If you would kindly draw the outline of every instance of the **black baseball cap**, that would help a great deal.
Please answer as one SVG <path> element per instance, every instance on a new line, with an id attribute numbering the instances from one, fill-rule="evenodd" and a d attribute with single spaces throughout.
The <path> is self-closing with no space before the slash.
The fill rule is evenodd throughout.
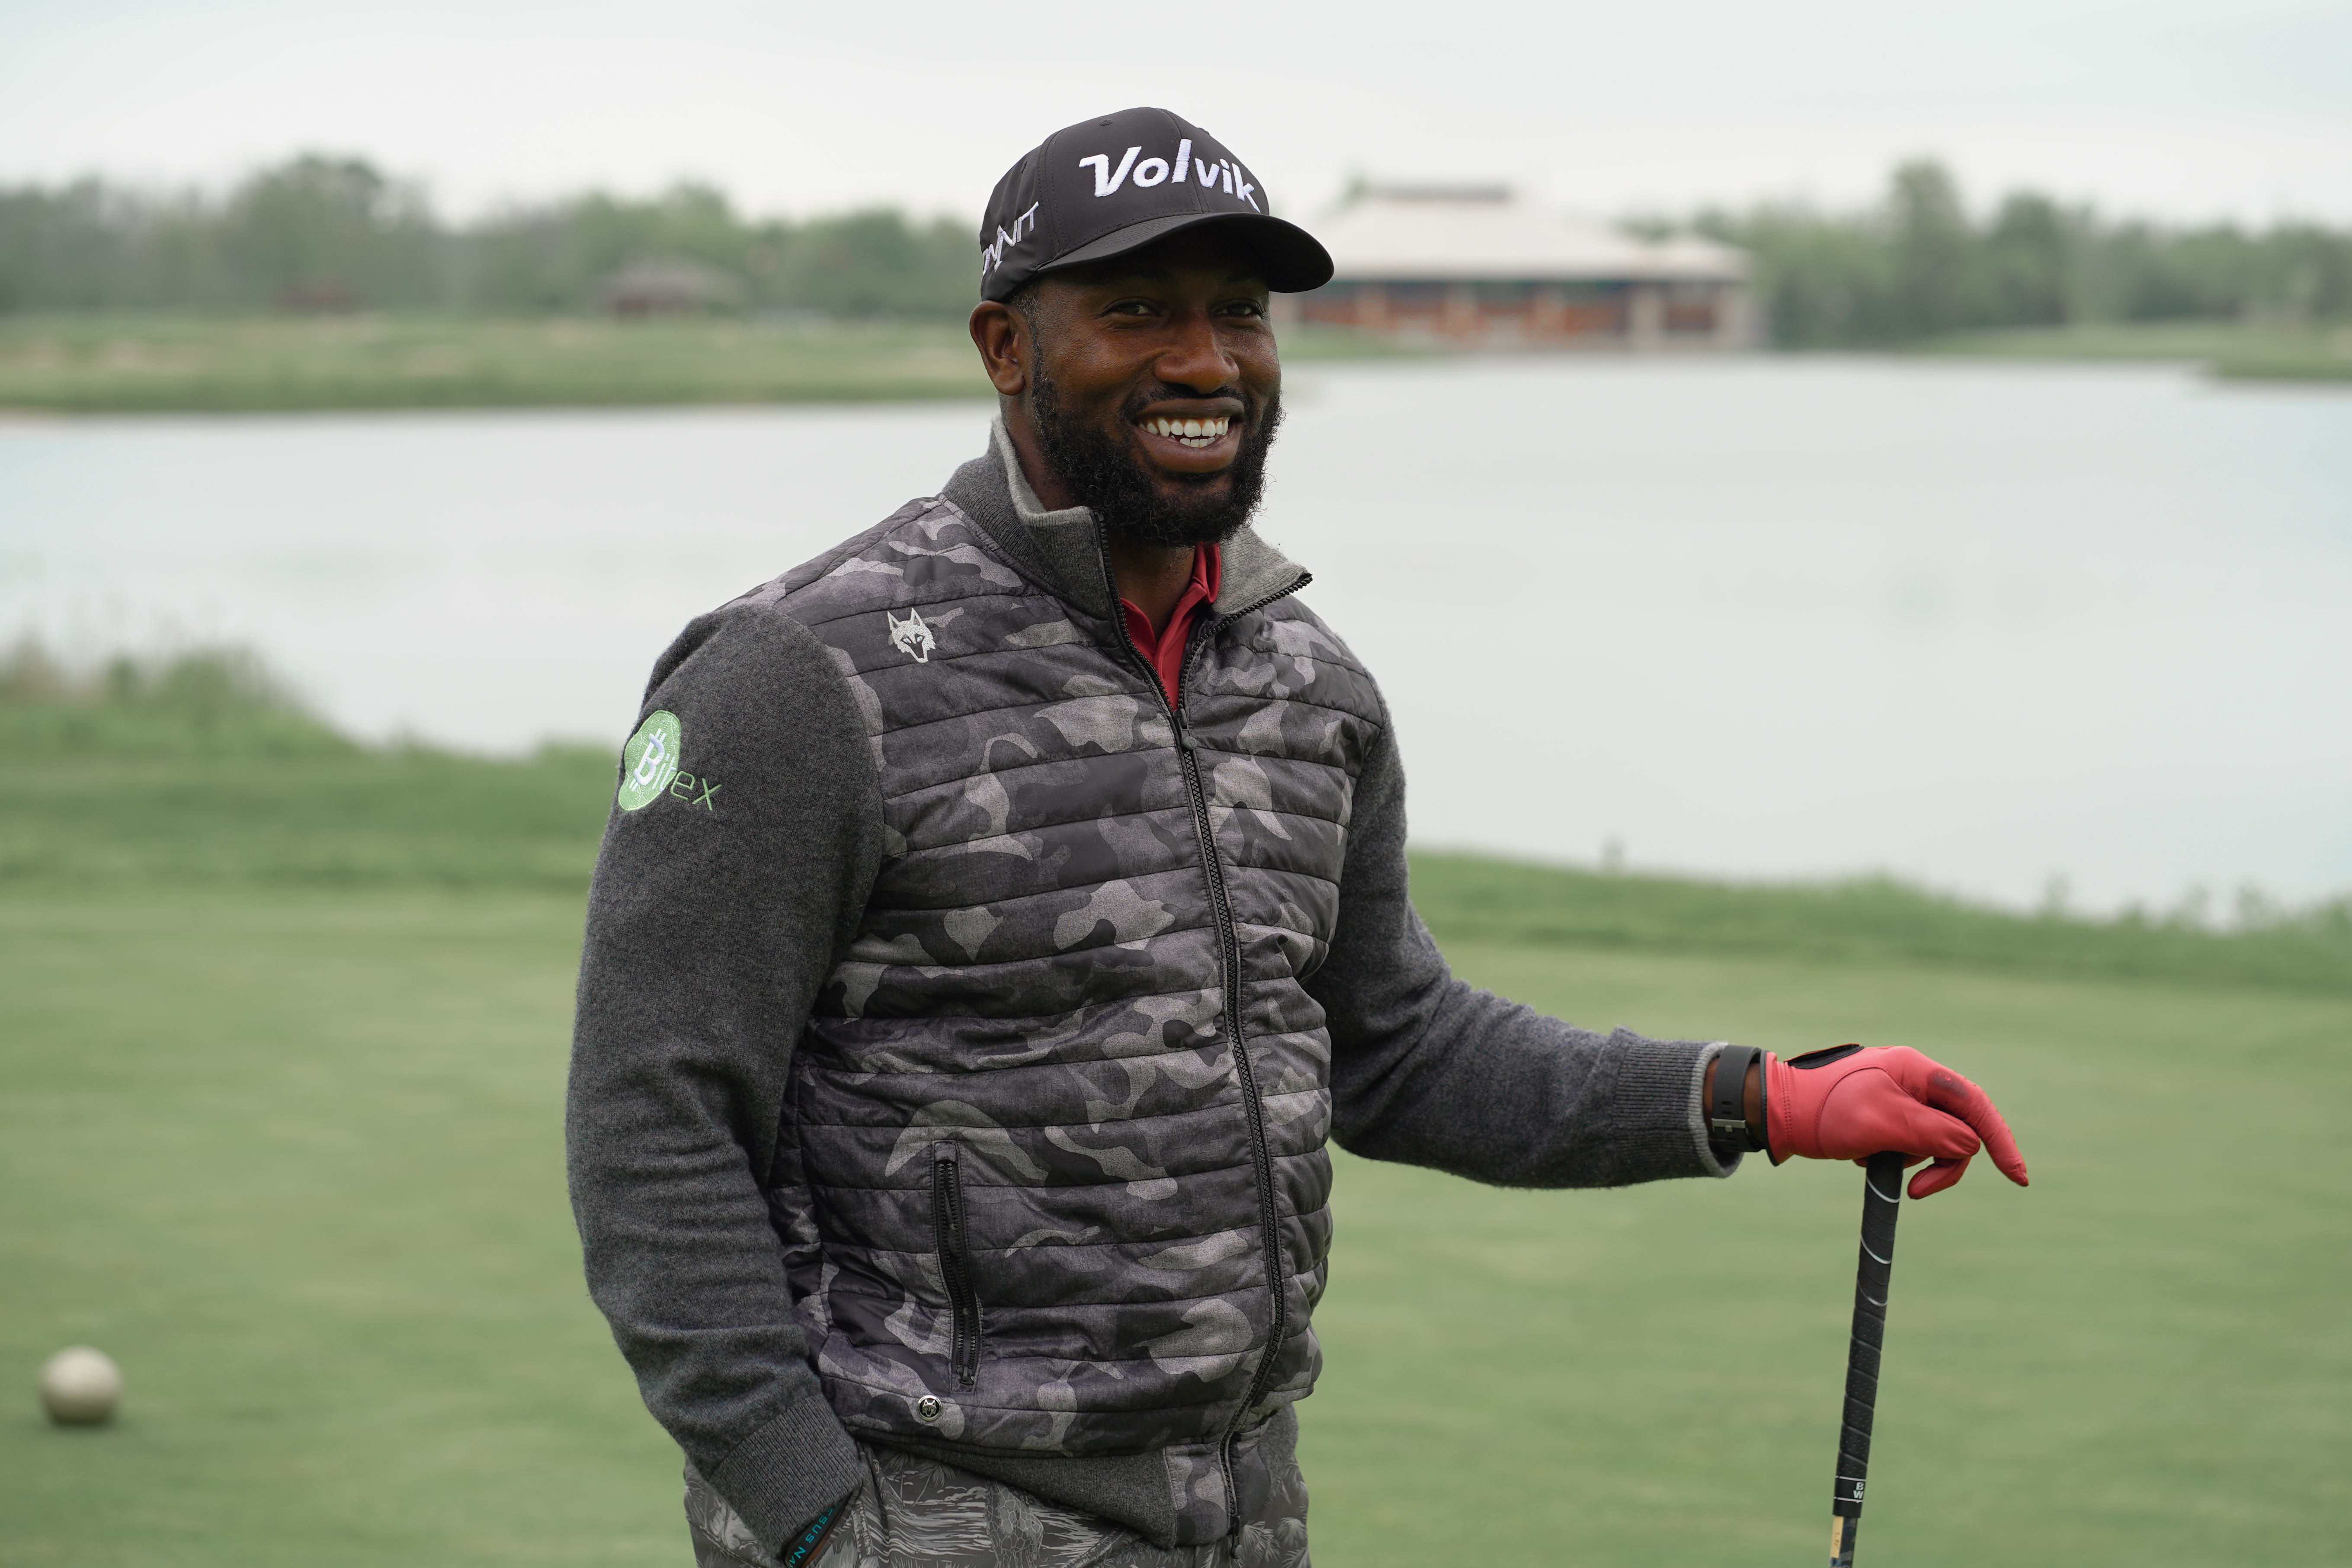
<path id="1" fill-rule="evenodd" d="M 1166 110 L 1137 107 L 1058 130 L 1013 167 L 994 188 L 980 230 L 982 299 L 1003 302 L 1031 279 L 1053 269 L 1120 256 L 1181 230 L 1213 224 L 1255 253 L 1270 289 L 1291 292 L 1318 289 L 1333 277 L 1333 262 L 1322 246 L 1303 229 L 1270 215 L 1268 199 L 1255 175 L 1216 139 Z"/>

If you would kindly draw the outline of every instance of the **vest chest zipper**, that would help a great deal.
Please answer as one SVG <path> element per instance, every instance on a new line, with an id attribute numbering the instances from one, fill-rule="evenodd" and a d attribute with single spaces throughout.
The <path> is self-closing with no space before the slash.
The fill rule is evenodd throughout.
<path id="1" fill-rule="evenodd" d="M 939 1259 L 952 1321 L 950 1366 L 960 1386 L 969 1389 L 976 1383 L 980 1334 L 980 1309 L 971 1279 L 959 1162 L 950 1153 L 935 1153 L 932 1162 L 932 1217 Z"/>
<path id="2" fill-rule="evenodd" d="M 1234 612 L 1196 625 L 1180 665 L 1174 692 L 1162 689 L 1155 672 L 1120 625 L 1118 640 L 1130 662 L 1141 669 L 1151 689 L 1160 692 L 1171 721 L 1177 752 L 1202 848 L 1218 934 L 1228 1038 L 1242 1087 L 1259 1202 L 1261 1230 L 1270 1300 L 1268 1332 L 1258 1367 L 1220 1446 L 1220 1467 L 1224 1483 L 1230 1534 L 1237 1539 L 1243 1525 L 1233 1461 L 1233 1441 L 1269 1382 L 1286 1331 L 1287 1295 L 1274 1177 L 1265 1129 L 1264 1109 L 1240 1019 L 1241 953 L 1198 761 L 1198 743 L 1183 713 L 1184 684 L 1196 654 L 1228 623 L 1297 591 L 1307 580 L 1304 574 L 1291 585 Z M 1104 575 L 1113 605 L 1119 602 L 1108 558 L 1107 538 L 1098 521 L 1097 540 L 1103 550 Z"/>
<path id="3" fill-rule="evenodd" d="M 1232 1452 L 1233 1441 L 1269 1378 L 1286 1331 L 1286 1284 L 1270 1156 L 1265 1131 L 1263 1105 L 1243 1028 L 1239 1005 L 1242 972 L 1238 938 L 1223 875 L 1197 758 L 1198 745 L 1180 716 L 1183 666 L 1180 668 L 1177 699 L 1170 703 L 1180 742 L 1178 752 L 1204 853 L 1224 976 L 1224 1009 L 1229 1042 L 1242 1086 L 1260 1210 L 1260 1222 L 1269 1292 L 1269 1317 L 1266 1341 L 1258 1366 L 1220 1445 L 1220 1466 L 1224 1483 L 1230 1533 L 1237 1538 L 1243 1523 Z"/>

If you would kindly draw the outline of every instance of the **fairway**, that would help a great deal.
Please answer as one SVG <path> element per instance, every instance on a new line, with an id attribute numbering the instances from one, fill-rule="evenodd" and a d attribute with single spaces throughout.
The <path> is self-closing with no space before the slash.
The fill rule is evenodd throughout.
<path id="1" fill-rule="evenodd" d="M 675 1450 L 644 1412 L 583 1287 L 563 1191 L 560 1112 L 579 901 L 506 893 L 473 902 L 446 897 L 14 900 L 0 907 L 0 965 L 14 1005 L 1 1067 L 0 1186 L 11 1194 L 0 1247 L 0 1344 L 18 1383 L 58 1343 L 105 1345 L 126 1369 L 125 1409 L 113 1429 L 51 1430 L 27 1395 L 11 1400 L 0 1426 L 0 1561 L 11 1564 L 644 1563 L 677 1557 Z"/>
<path id="2" fill-rule="evenodd" d="M 558 893 L 152 889 L 59 896 L 19 887 L 0 900 L 0 971 L 12 1016 L 0 1043 L 0 1363 L 16 1388 L 0 1410 L 0 1563 L 32 1564 L 682 1563 L 675 1451 L 647 1416 L 583 1289 L 561 1178 L 560 1113 L 579 900 Z M 1864 1552 L 1895 1564 L 2323 1564 L 2352 1554 L 2352 1351 L 2341 1331 L 2351 1275 L 2339 1210 L 2352 1171 L 2336 1110 L 2352 1091 L 2352 998 L 2222 987 L 2033 978 L 1873 964 L 1455 943 L 1465 973 L 1581 1022 L 1734 1036 L 1786 1051 L 1847 1037 L 1919 1046 L 1993 1086 L 2033 1163 L 2028 1193 L 1983 1170 L 1904 1219 Z M 1324 1384 L 1302 1408 L 1317 1557 L 1328 1568 L 1415 1563 L 1794 1563 L 1821 1558 L 1861 1179 L 1849 1166 L 1752 1164 L 1733 1181 L 1599 1194 L 1492 1193 L 1450 1178 L 1342 1158 Z M 130 1382 L 121 1421 L 95 1432 L 49 1429 L 31 1397 L 40 1358 L 81 1341 L 112 1352 Z"/>

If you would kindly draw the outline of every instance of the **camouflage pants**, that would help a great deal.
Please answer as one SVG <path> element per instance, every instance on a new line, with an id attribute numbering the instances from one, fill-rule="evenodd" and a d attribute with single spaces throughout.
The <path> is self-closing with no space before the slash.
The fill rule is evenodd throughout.
<path id="1" fill-rule="evenodd" d="M 1295 1466 L 1275 1486 L 1261 1514 L 1246 1521 L 1239 1537 L 1200 1547 L 1160 1548 L 1122 1526 L 1051 1503 L 1008 1485 L 925 1458 L 860 1443 L 867 1475 L 810 1568 L 1309 1568 L 1306 1526 L 1307 1497 L 1303 1478 Z M 774 1568 L 776 1559 L 756 1540 L 743 1521 L 689 1464 L 686 1470 L 686 1506 L 698 1568 Z"/>

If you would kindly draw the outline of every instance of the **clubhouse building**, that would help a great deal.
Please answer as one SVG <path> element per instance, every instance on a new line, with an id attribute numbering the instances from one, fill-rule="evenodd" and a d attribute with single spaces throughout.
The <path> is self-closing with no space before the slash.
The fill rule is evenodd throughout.
<path id="1" fill-rule="evenodd" d="M 1696 239 L 1649 241 L 1578 222 L 1517 199 L 1503 186 L 1371 186 L 1313 229 L 1336 260 L 1335 279 L 1319 290 L 1286 299 L 1286 317 L 1420 342 L 1480 350 L 1542 349 L 1641 353 L 1738 350 L 1754 346 L 1758 335 L 1749 300 L 1747 257 L 1738 249 Z"/>

